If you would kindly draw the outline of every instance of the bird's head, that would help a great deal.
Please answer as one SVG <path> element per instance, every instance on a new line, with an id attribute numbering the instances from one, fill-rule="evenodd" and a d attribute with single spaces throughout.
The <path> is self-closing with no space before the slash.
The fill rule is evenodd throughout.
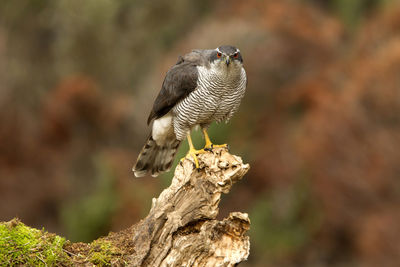
<path id="1" fill-rule="evenodd" d="M 242 67 L 243 60 L 239 49 L 233 46 L 228 45 L 224 45 L 219 47 L 212 51 L 211 58 L 211 63 L 215 64 L 220 67 Z"/>

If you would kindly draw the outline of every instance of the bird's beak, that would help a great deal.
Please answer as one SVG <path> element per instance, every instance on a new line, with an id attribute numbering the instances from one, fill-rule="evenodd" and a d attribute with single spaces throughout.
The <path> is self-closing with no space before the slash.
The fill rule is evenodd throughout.
<path id="1" fill-rule="evenodd" d="M 226 58 L 226 62 L 225 60 L 227 66 L 229 66 L 229 65 L 231 61 L 230 57 L 228 55 Z"/>

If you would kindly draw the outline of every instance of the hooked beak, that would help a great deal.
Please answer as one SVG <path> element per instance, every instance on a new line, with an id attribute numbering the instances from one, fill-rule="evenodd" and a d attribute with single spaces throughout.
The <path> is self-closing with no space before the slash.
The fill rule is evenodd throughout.
<path id="1" fill-rule="evenodd" d="M 229 66 L 229 65 L 231 61 L 230 57 L 228 55 L 226 58 L 226 62 L 225 60 L 227 66 Z"/>

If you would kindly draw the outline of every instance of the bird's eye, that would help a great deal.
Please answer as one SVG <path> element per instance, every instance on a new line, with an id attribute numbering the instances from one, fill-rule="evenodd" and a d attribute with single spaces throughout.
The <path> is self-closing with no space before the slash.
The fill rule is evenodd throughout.
<path id="1" fill-rule="evenodd" d="M 219 58 L 223 55 L 222 54 L 218 52 L 217 55 L 218 59 Z"/>
<path id="2" fill-rule="evenodd" d="M 236 52 L 233 56 L 234 58 L 238 58 L 238 53 Z"/>

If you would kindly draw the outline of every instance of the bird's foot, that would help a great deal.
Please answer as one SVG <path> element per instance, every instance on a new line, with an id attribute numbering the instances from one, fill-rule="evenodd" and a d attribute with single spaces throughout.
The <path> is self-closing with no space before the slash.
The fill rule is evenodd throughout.
<path id="1" fill-rule="evenodd" d="M 205 153 L 205 150 L 203 149 L 199 150 L 193 149 L 189 149 L 189 150 L 186 156 L 180 159 L 182 160 L 179 161 L 183 162 L 186 158 L 190 156 L 191 157 L 193 158 L 196 169 L 199 169 L 199 164 L 197 156 L 199 154 Z"/>
<path id="2" fill-rule="evenodd" d="M 217 144 L 208 143 L 210 144 L 206 144 L 206 145 L 203 149 L 204 151 L 208 151 L 213 152 L 211 151 L 215 148 L 224 148 L 228 150 L 229 150 L 229 145 L 227 144 L 215 145 Z"/>

